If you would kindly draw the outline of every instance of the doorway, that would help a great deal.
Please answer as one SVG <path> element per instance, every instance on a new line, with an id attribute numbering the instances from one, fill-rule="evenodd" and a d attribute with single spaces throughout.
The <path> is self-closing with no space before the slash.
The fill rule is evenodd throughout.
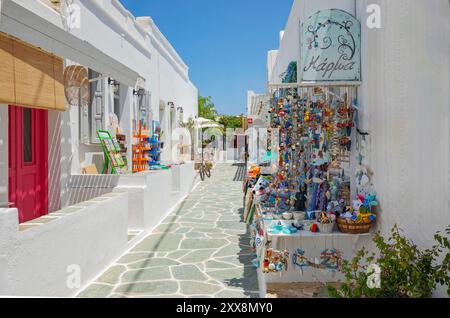
<path id="1" fill-rule="evenodd" d="M 8 127 L 9 169 L 8 186 L 9 200 L 18 211 L 19 215 L 19 223 L 26 222 L 42 216 L 48 213 L 48 110 L 33 109 L 10 105 L 8 111 Z"/>

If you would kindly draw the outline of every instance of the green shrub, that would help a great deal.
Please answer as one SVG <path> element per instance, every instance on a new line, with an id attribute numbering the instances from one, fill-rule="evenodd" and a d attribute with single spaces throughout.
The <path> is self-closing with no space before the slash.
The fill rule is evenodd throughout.
<path id="1" fill-rule="evenodd" d="M 421 250 L 409 240 L 402 235 L 398 227 L 394 226 L 391 232 L 391 236 L 386 240 L 380 233 L 376 234 L 373 240 L 379 253 L 369 253 L 364 248 L 357 252 L 354 258 L 350 261 L 344 260 L 341 269 L 344 275 L 344 281 L 338 289 L 328 285 L 327 289 L 330 296 L 336 298 L 359 298 L 363 297 L 370 298 L 417 298 L 430 297 L 433 291 L 438 283 L 447 287 L 447 293 L 450 297 L 450 245 L 448 235 L 450 235 L 450 225 L 446 228 L 447 237 L 438 232 L 434 235 L 435 243 L 430 249 Z M 370 264 L 377 264 L 381 270 L 380 277 L 380 288 L 368 288 L 367 281 L 374 271 L 369 271 Z"/>

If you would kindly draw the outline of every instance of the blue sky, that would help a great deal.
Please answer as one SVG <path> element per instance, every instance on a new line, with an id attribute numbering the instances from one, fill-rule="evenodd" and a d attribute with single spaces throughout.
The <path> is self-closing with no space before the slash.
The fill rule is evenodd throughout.
<path id="1" fill-rule="evenodd" d="M 124 6 L 136 16 L 151 16 L 158 26 L 190 68 L 190 77 L 203 96 L 212 96 L 214 102 L 219 113 L 224 114 L 238 114 L 245 113 L 247 90 L 251 89 L 257 92 L 265 92 L 267 51 L 278 48 L 279 31 L 285 28 L 293 0 L 152 0 L 148 1 L 140 0 L 121 0 Z"/>

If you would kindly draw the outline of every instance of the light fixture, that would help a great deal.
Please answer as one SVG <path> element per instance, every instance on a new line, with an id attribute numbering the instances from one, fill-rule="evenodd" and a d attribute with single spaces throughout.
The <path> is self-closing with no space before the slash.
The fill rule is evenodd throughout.
<path id="1" fill-rule="evenodd" d="M 133 95 L 137 96 L 141 96 L 145 95 L 145 90 L 140 88 L 141 89 L 133 89 Z"/>
<path id="2" fill-rule="evenodd" d="M 120 85 L 119 82 L 118 82 L 112 78 L 109 77 L 108 80 L 108 84 L 112 86 L 118 87 Z"/>

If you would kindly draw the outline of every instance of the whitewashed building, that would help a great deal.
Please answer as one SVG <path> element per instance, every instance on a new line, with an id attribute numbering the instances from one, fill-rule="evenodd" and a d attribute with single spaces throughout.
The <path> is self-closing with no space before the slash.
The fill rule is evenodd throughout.
<path id="1" fill-rule="evenodd" d="M 432 247 L 434 233 L 445 229 L 450 223 L 450 134 L 450 64 L 450 43 L 449 34 L 450 2 L 445 0 L 357 0 L 295 0 L 285 30 L 280 33 L 280 48 L 268 52 L 268 84 L 280 84 L 289 64 L 294 61 L 300 65 L 301 56 L 300 43 L 300 26 L 306 19 L 320 10 L 331 9 L 341 9 L 356 17 L 361 23 L 361 48 L 362 84 L 357 88 L 358 122 L 361 130 L 369 133 L 365 147 L 364 162 L 373 172 L 373 181 L 380 203 L 378 211 L 377 229 L 386 234 L 396 224 L 421 248 Z M 350 246 L 354 248 L 363 245 L 370 246 L 370 240 L 366 238 L 342 239 L 334 238 L 333 243 L 340 247 Z M 372 19 L 379 9 L 381 26 L 377 28 Z M 293 274 L 280 279 L 287 282 L 301 279 Z M 435 295 L 445 295 L 443 289 L 438 289 Z M 303 280 L 315 279 L 305 274 Z M 250 107 L 249 114 L 254 113 L 254 108 Z M 312 242 L 306 249 L 313 248 Z"/>
<path id="2" fill-rule="evenodd" d="M 115 124 L 126 137 L 127 156 L 130 170 L 132 160 L 131 149 L 136 140 L 137 121 L 143 117 L 150 123 L 154 120 L 161 122 L 164 144 L 162 161 L 172 163 L 172 149 L 179 140 L 171 132 L 182 122 L 197 115 L 197 89 L 189 78 L 189 69 L 149 16 L 135 18 L 118 0 L 97 1 L 61 0 L 1 0 L 0 24 L 0 295 L 67 296 L 73 295 L 109 265 L 134 242 L 151 230 L 192 188 L 195 176 L 193 162 L 175 166 L 168 170 L 122 175 L 82 175 L 84 167 L 93 163 L 100 172 L 104 158 L 102 149 L 96 134 L 98 129 L 110 130 Z M 90 93 L 85 104 L 81 95 L 68 99 L 66 71 L 71 68 L 88 74 Z M 74 284 L 68 283 L 70 273 L 75 273 Z"/>

